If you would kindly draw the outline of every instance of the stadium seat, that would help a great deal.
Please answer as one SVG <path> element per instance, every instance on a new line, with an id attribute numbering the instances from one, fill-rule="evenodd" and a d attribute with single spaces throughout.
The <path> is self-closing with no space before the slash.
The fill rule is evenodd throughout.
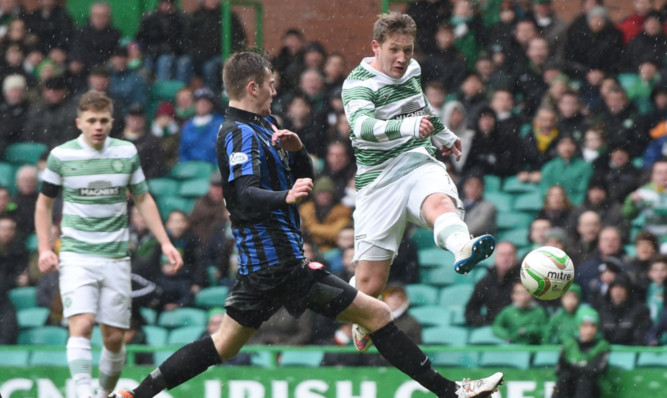
<path id="1" fill-rule="evenodd" d="M 411 235 L 411 239 L 415 244 L 418 251 L 424 249 L 432 248 L 436 248 L 434 240 L 434 236 L 432 231 L 426 228 L 417 227 Z"/>
<path id="2" fill-rule="evenodd" d="M 91 336 L 91 345 L 94 347 L 101 347 L 104 345 L 103 342 L 103 338 L 100 327 L 96 325 L 93 329 Z"/>
<path id="3" fill-rule="evenodd" d="M 465 346 L 468 338 L 468 331 L 466 328 L 454 326 L 436 326 L 423 329 L 422 332 L 422 339 L 424 344 L 441 345 Z"/>
<path id="4" fill-rule="evenodd" d="M 513 206 L 514 210 L 520 211 L 531 212 L 539 212 L 542 208 L 544 203 L 542 194 L 537 191 L 533 192 L 520 194 L 515 197 Z"/>
<path id="5" fill-rule="evenodd" d="M 515 228 L 517 229 L 504 230 L 499 232 L 497 236 L 498 241 L 509 241 L 519 248 L 527 247 L 530 243 L 529 238 L 529 228 Z"/>
<path id="6" fill-rule="evenodd" d="M 214 165 L 210 163 L 201 161 L 186 161 L 188 162 L 178 163 L 170 170 L 169 177 L 179 180 L 186 180 L 198 178 L 207 179 L 209 178 L 214 169 Z"/>
<path id="7" fill-rule="evenodd" d="M 177 196 L 179 191 L 179 183 L 175 180 L 168 178 L 154 178 L 148 180 L 149 191 L 152 195 L 156 197 L 173 196 Z"/>
<path id="8" fill-rule="evenodd" d="M 18 345 L 44 345 L 63 346 L 65 345 L 69 335 L 68 330 L 64 328 L 53 326 L 45 326 L 41 327 L 20 331 L 18 338 Z"/>
<path id="9" fill-rule="evenodd" d="M 29 358 L 29 351 L 5 351 L 0 356 L 0 367 L 24 367 L 28 366 Z"/>
<path id="10" fill-rule="evenodd" d="M 479 360 L 479 367 L 506 367 L 524 370 L 528 369 L 530 364 L 530 352 L 481 352 Z"/>
<path id="11" fill-rule="evenodd" d="M 520 193 L 535 192 L 539 190 L 539 188 L 537 184 L 521 182 L 516 176 L 512 176 L 505 179 L 503 184 L 502 191 L 509 193 Z"/>
<path id="12" fill-rule="evenodd" d="M 203 288 L 195 297 L 195 305 L 200 308 L 223 307 L 229 290 L 226 286 L 212 286 L 214 287 Z"/>
<path id="13" fill-rule="evenodd" d="M 9 292 L 9 298 L 13 305 L 16 310 L 28 308 L 36 307 L 36 287 L 29 286 L 27 287 L 23 287 L 11 289 Z"/>
<path id="14" fill-rule="evenodd" d="M 624 245 L 625 254 L 630 258 L 635 258 L 636 256 L 636 246 L 633 244 L 626 244 L 628 245 Z"/>
<path id="15" fill-rule="evenodd" d="M 161 351 L 157 351 L 153 353 L 154 359 L 154 363 L 156 364 L 160 364 L 163 362 L 172 355 L 175 351 L 173 350 L 163 350 Z"/>
<path id="16" fill-rule="evenodd" d="M 407 284 L 405 288 L 407 296 L 410 302 L 410 307 L 416 307 L 420 306 L 433 305 L 437 303 L 438 290 L 436 287 L 425 284 Z"/>
<path id="17" fill-rule="evenodd" d="M 454 367 L 477 368 L 479 365 L 479 353 L 466 351 L 464 352 L 443 352 L 435 353 L 429 356 L 433 365 L 437 367 Z"/>
<path id="18" fill-rule="evenodd" d="M 18 142 L 20 143 L 15 143 L 8 146 L 5 151 L 4 156 L 5 161 L 17 166 L 27 164 L 36 165 L 42 155 L 46 152 L 48 148 L 45 144 L 33 142 Z"/>
<path id="19" fill-rule="evenodd" d="M 663 352 L 659 353 L 651 352 L 643 352 L 638 355 L 636 366 L 639 367 L 654 367 L 667 368 L 667 353 Z"/>
<path id="20" fill-rule="evenodd" d="M 154 310 L 150 308 L 145 307 L 141 307 L 140 312 L 145 321 L 147 325 L 154 325 L 157 319 L 157 312 Z"/>
<path id="21" fill-rule="evenodd" d="M 439 304 L 446 308 L 461 307 L 465 307 L 471 296 L 475 286 L 471 284 L 457 284 L 455 285 L 442 288 L 439 294 Z M 473 279 L 471 275 L 467 275 L 468 279 Z"/>
<path id="22" fill-rule="evenodd" d="M 508 212 L 512 210 L 512 204 L 513 198 L 510 194 L 503 192 L 485 192 L 484 198 L 494 204 L 498 212 Z"/>
<path id="23" fill-rule="evenodd" d="M 450 310 L 442 306 L 434 305 L 427 305 L 409 309 L 409 314 L 417 320 L 423 327 L 436 326 L 445 326 L 450 324 L 451 320 L 451 314 Z"/>
<path id="24" fill-rule="evenodd" d="M 205 326 L 184 326 L 186 327 L 177 328 L 169 332 L 167 343 L 169 345 L 184 345 L 192 342 L 198 339 L 206 329 Z"/>
<path id="25" fill-rule="evenodd" d="M 436 268 L 422 268 L 420 271 L 420 277 L 421 283 L 436 286 L 444 286 L 457 283 L 472 283 L 472 278 L 468 278 L 467 275 L 463 275 L 456 273 L 452 264 Z"/>
<path id="26" fill-rule="evenodd" d="M 51 366 L 66 367 L 68 366 L 66 350 L 60 351 L 33 351 L 30 356 L 29 363 L 30 366 Z"/>
<path id="27" fill-rule="evenodd" d="M 159 326 L 154 326 L 148 325 L 143 327 L 143 330 L 146 336 L 146 341 L 148 345 L 153 346 L 162 346 L 166 345 L 168 336 L 169 333 L 167 329 Z"/>
<path id="28" fill-rule="evenodd" d="M 274 356 L 271 352 L 267 351 L 257 351 L 259 352 L 254 352 L 250 354 L 250 362 L 252 366 L 262 367 L 267 368 L 274 366 Z"/>
<path id="29" fill-rule="evenodd" d="M 470 332 L 468 343 L 472 345 L 502 345 L 507 344 L 504 340 L 496 336 L 493 332 L 491 326 L 485 326 L 483 327 L 473 328 Z"/>
<path id="30" fill-rule="evenodd" d="M 454 255 L 450 252 L 434 246 L 434 247 L 423 249 L 418 249 L 418 259 L 420 267 L 435 268 L 446 267 L 453 268 L 454 259 Z"/>
<path id="31" fill-rule="evenodd" d="M 185 326 L 205 326 L 207 323 L 207 314 L 204 310 L 196 308 L 180 308 L 172 311 L 165 311 L 161 313 L 158 319 L 157 325 L 166 328 L 175 328 Z"/>
<path id="32" fill-rule="evenodd" d="M 207 195 L 210 186 L 209 179 L 194 178 L 196 179 L 189 179 L 191 180 L 182 181 L 179 190 L 179 194 L 181 197 L 192 198 L 198 198 Z"/>
<path id="33" fill-rule="evenodd" d="M 195 199 L 184 198 L 177 196 L 171 196 L 169 197 L 160 197 L 156 198 L 158 207 L 160 211 L 162 218 L 166 220 L 168 216 L 172 211 L 177 210 L 181 211 L 189 215 L 193 208 L 195 203 Z"/>
<path id="34" fill-rule="evenodd" d="M 50 310 L 46 308 L 40 307 L 32 307 L 30 308 L 25 308 L 17 311 L 16 313 L 18 322 L 20 328 L 28 328 L 39 327 L 44 326 L 50 314 Z"/>
<path id="35" fill-rule="evenodd" d="M 505 230 L 520 228 L 529 228 L 530 224 L 535 218 L 530 214 L 514 211 L 509 212 L 498 212 L 496 218 L 497 227 L 500 229 Z"/>
<path id="36" fill-rule="evenodd" d="M 492 175 L 485 175 L 484 178 L 484 191 L 487 192 L 496 192 L 500 191 L 502 183 L 502 181 L 500 177 Z"/>
<path id="37" fill-rule="evenodd" d="M 33 233 L 28 236 L 25 241 L 25 245 L 29 252 L 37 252 L 38 248 L 38 242 L 37 237 L 35 233 Z"/>
<path id="38" fill-rule="evenodd" d="M 179 80 L 163 80 L 154 82 L 151 88 L 151 96 L 154 101 L 165 101 L 165 100 L 173 102 L 176 94 L 179 90 L 185 86 L 185 83 Z"/>
<path id="39" fill-rule="evenodd" d="M 636 356 L 637 356 L 635 352 L 615 352 L 612 345 L 612 350 L 609 357 L 609 366 L 620 368 L 626 370 L 632 370 L 635 368 Z"/>
<path id="40" fill-rule="evenodd" d="M 559 356 L 559 352 L 553 351 L 546 351 L 542 352 L 538 352 L 534 354 L 532 364 L 532 368 L 553 368 L 558 362 Z"/>
<path id="41" fill-rule="evenodd" d="M 468 323 L 467 322 L 465 318 L 465 307 L 463 304 L 462 306 L 449 308 L 451 315 L 450 324 L 456 326 L 464 326 Z"/>
<path id="42" fill-rule="evenodd" d="M 295 351 L 287 350 L 282 352 L 280 359 L 280 366 L 284 367 L 293 366 L 318 367 L 321 363 L 324 357 L 324 352 L 320 351 Z"/>
<path id="43" fill-rule="evenodd" d="M 4 162 L 0 162 L 0 186 L 8 188 L 13 195 L 14 182 L 15 176 L 15 170 L 14 166 L 8 163 Z"/>

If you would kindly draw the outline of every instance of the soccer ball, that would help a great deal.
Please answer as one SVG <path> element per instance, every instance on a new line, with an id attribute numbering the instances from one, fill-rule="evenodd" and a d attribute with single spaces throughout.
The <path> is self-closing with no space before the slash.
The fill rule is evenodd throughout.
<path id="1" fill-rule="evenodd" d="M 543 246 L 532 251 L 526 255 L 521 265 L 520 276 L 523 286 L 535 297 L 542 300 L 553 300 L 559 298 L 566 293 L 573 282 L 575 272 L 573 262 L 564 251 L 555 247 L 547 246 Z"/>

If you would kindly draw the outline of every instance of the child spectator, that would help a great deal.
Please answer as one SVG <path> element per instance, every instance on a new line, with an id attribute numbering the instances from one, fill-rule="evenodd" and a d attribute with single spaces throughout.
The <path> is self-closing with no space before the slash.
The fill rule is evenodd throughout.
<path id="1" fill-rule="evenodd" d="M 540 344 L 542 337 L 542 330 L 547 321 L 546 313 L 542 307 L 539 307 L 531 295 L 520 282 L 515 282 L 512 292 L 512 305 L 504 308 L 495 319 L 492 326 L 493 332 L 496 336 L 514 344 Z"/>
<path id="2" fill-rule="evenodd" d="M 578 336 L 572 336 L 564 342 L 556 369 L 557 381 L 552 398 L 595 398 L 600 397 L 600 388 L 599 381 L 600 377 L 607 369 L 610 346 L 608 342 L 598 334 L 599 316 L 595 310 L 588 308 L 582 309 L 577 313 L 578 329 Z"/>
<path id="3" fill-rule="evenodd" d="M 185 122 L 196 114 L 194 94 L 193 90 L 187 87 L 184 87 L 177 91 L 174 99 L 175 103 L 175 116 L 178 123 L 182 126 Z"/>
<path id="4" fill-rule="evenodd" d="M 584 310 L 587 306 L 581 304 L 581 288 L 574 283 L 565 294 L 560 299 L 561 306 L 550 318 L 544 332 L 542 344 L 562 344 L 576 334 L 578 326 L 577 314 L 579 310 Z"/>
<path id="5" fill-rule="evenodd" d="M 599 129 L 595 128 L 591 128 L 586 131 L 584 135 L 583 144 L 581 149 L 583 158 L 586 162 L 591 163 L 595 161 L 604 152 L 605 148 L 605 143 L 603 137 L 603 132 Z"/>

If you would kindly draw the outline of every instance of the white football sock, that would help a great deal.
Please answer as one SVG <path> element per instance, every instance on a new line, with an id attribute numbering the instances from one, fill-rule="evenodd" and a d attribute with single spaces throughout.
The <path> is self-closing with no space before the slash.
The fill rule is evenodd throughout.
<path id="1" fill-rule="evenodd" d="M 434 234 L 434 240 L 437 246 L 441 248 L 449 251 L 455 254 L 459 252 L 463 245 L 470 240 L 470 234 L 467 225 L 461 220 L 456 212 L 450 212 L 440 215 L 435 221 L 433 230 Z"/>
<path id="2" fill-rule="evenodd" d="M 126 354 L 126 352 L 124 345 L 119 352 L 110 351 L 103 347 L 99 365 L 99 369 L 100 373 L 99 378 L 99 387 L 97 395 L 97 398 L 106 398 L 112 392 L 116 385 L 124 365 Z"/>
<path id="3" fill-rule="evenodd" d="M 76 393 L 78 398 L 91 398 L 93 394 L 91 383 L 92 363 L 92 356 L 90 340 L 84 337 L 69 337 L 66 348 L 67 350 L 67 358 L 72 378 L 75 384 Z"/>

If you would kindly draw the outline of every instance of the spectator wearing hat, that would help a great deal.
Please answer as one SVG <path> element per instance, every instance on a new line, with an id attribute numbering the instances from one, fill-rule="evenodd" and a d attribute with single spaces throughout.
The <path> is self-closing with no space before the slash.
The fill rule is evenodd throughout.
<path id="1" fill-rule="evenodd" d="M 572 335 L 564 341 L 556 369 L 557 382 L 552 395 L 553 398 L 597 398 L 601 397 L 600 379 L 605 373 L 608 367 L 608 360 L 611 346 L 599 333 L 600 317 L 596 311 L 590 308 L 582 308 L 577 312 L 576 319 L 578 333 Z"/>
<path id="2" fill-rule="evenodd" d="M 629 345 L 644 345 L 647 333 L 650 329 L 652 325 L 649 311 L 645 304 L 636 298 L 632 293 L 632 284 L 627 275 L 619 274 L 610 284 L 606 295 L 604 304 L 598 309 L 600 316 L 601 331 L 607 341 L 612 344 Z"/>
<path id="3" fill-rule="evenodd" d="M 200 88 L 195 91 L 194 96 L 196 114 L 185 123 L 181 131 L 180 141 L 179 162 L 183 162 L 195 160 L 209 162 L 217 167 L 216 148 L 217 136 L 220 126 L 224 120 L 223 116 L 214 111 L 216 100 L 213 91 L 207 88 Z"/>
<path id="4" fill-rule="evenodd" d="M 302 221 L 302 229 L 305 235 L 309 237 L 318 247 L 321 252 L 325 252 L 335 247 L 337 238 L 339 233 L 344 227 L 352 222 L 351 213 L 351 209 L 343 205 L 335 197 L 336 188 L 332 179 L 328 177 L 320 177 L 315 181 L 313 191 L 313 200 L 304 203 L 299 207 L 299 211 Z"/>
<path id="5" fill-rule="evenodd" d="M 611 283 L 621 274 L 627 276 L 624 272 L 626 266 L 621 259 L 613 256 L 610 256 L 598 265 L 598 277 L 588 283 L 587 289 L 589 293 L 588 303 L 599 311 L 605 305 L 607 301 L 606 299 Z"/>
<path id="6" fill-rule="evenodd" d="M 154 118 L 151 124 L 151 134 L 160 138 L 162 147 L 165 157 L 166 168 L 171 169 L 178 161 L 178 157 L 181 125 L 177 119 L 174 107 L 169 101 L 163 101 L 158 107 L 155 113 Z"/>
<path id="7" fill-rule="evenodd" d="M 124 119 L 124 128 L 122 132 L 122 139 L 132 142 L 137 149 L 140 162 L 146 178 L 150 179 L 163 176 L 165 172 L 165 158 L 160 139 L 147 132 L 147 125 L 145 111 L 144 107 L 140 104 L 133 104 L 128 108 L 127 113 Z"/>
<path id="8" fill-rule="evenodd" d="M 590 179 L 593 174 L 593 168 L 590 163 L 583 160 L 577 153 L 577 143 L 572 135 L 560 133 L 558 139 L 556 146 L 556 157 L 543 165 L 541 172 L 542 176 L 540 182 L 540 190 L 545 197 L 547 192 L 551 186 L 558 185 L 564 189 L 573 205 L 578 205 L 582 203 L 585 197 L 588 184 Z"/>
<path id="9" fill-rule="evenodd" d="M 630 154 L 627 147 L 622 144 L 617 142 L 610 145 L 607 150 L 607 155 L 600 156 L 593 164 L 595 180 L 603 181 L 608 188 L 609 192 L 609 200 L 618 203 L 623 203 L 626 197 L 638 187 L 640 182 L 641 171 L 632 164 Z"/>
<path id="10" fill-rule="evenodd" d="M 156 9 L 142 16 L 136 37 L 146 55 L 145 62 L 149 70 L 154 73 L 156 81 L 178 79 L 189 85 L 192 74 L 192 62 L 186 54 L 186 36 L 187 20 L 185 14 L 179 10 L 176 4 L 176 0 L 159 0 Z"/>
<path id="11" fill-rule="evenodd" d="M 82 60 L 84 64 L 89 71 L 96 66 L 102 65 L 107 62 L 113 53 L 118 47 L 122 35 L 120 31 L 112 26 L 112 12 L 111 7 L 108 3 L 102 2 L 95 2 L 90 7 L 89 20 L 87 25 L 82 27 L 74 34 L 70 50 L 77 58 Z"/>
<path id="12" fill-rule="evenodd" d="M 26 80 L 22 75 L 14 74 L 6 77 L 2 82 L 3 101 L 0 101 L 0 158 L 2 158 L 5 148 L 14 143 L 20 142 L 23 137 L 23 131 L 27 118 L 30 105 L 26 97 Z"/>
<path id="13" fill-rule="evenodd" d="M 578 328 L 577 315 L 579 310 L 583 310 L 589 306 L 581 303 L 581 288 L 576 284 L 572 284 L 559 300 L 552 300 L 560 303 L 558 309 L 551 315 L 544 331 L 542 344 L 561 344 L 576 334 Z"/>
<path id="14" fill-rule="evenodd" d="M 497 229 L 496 220 L 497 209 L 493 203 L 484 198 L 484 182 L 483 178 L 477 175 L 470 175 L 464 180 L 463 187 L 463 203 L 465 211 L 464 221 L 468 226 L 470 233 L 474 236 L 489 234 L 495 235 Z"/>
<path id="15" fill-rule="evenodd" d="M 595 280 L 599 277 L 599 265 L 605 262 L 608 258 L 613 257 L 619 258 L 624 262 L 627 258 L 623 246 L 622 238 L 620 230 L 614 226 L 604 226 L 600 232 L 598 239 L 598 244 L 595 256 L 589 260 L 575 266 L 575 282 L 581 286 L 582 290 L 582 296 L 584 301 L 588 302 L 590 297 L 590 290 L 591 282 Z"/>
<path id="16" fill-rule="evenodd" d="M 62 77 L 55 77 L 47 80 L 42 89 L 40 102 L 30 107 L 28 114 L 22 141 L 31 141 L 43 143 L 50 149 L 61 143 L 76 137 L 78 132 L 74 123 L 71 122 L 72 115 L 76 113 L 76 104 L 72 101 L 68 95 L 66 80 Z"/>
<path id="17" fill-rule="evenodd" d="M 624 56 L 625 72 L 634 73 L 638 70 L 640 60 L 651 59 L 660 69 L 664 64 L 664 56 L 667 52 L 667 37 L 664 32 L 663 27 L 664 20 L 659 11 L 651 11 L 647 13 L 642 25 L 642 31 L 629 42 Z"/>
<path id="18" fill-rule="evenodd" d="M 111 73 L 108 94 L 114 99 L 114 107 L 117 107 L 120 115 L 125 116 L 130 106 L 136 104 L 143 106 L 147 106 L 147 95 L 148 87 L 146 81 L 140 73 L 134 70 L 129 69 L 128 64 L 128 50 L 124 47 L 120 47 L 115 50 L 110 59 Z"/>
<path id="19" fill-rule="evenodd" d="M 432 81 L 438 81 L 443 82 L 446 92 L 455 92 L 464 79 L 466 71 L 466 64 L 463 56 L 455 46 L 455 40 L 454 27 L 448 22 L 441 22 L 436 28 L 432 42 L 436 44 L 432 51 L 427 52 L 420 63 L 422 67 L 422 79 L 424 83 Z"/>

